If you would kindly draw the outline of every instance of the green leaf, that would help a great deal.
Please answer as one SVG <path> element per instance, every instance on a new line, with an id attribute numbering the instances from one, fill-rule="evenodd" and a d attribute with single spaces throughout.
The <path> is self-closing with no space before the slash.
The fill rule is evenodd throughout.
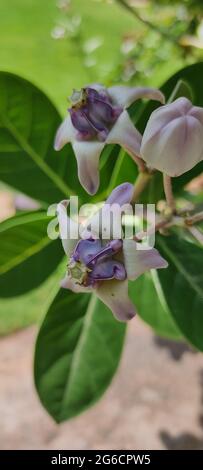
<path id="1" fill-rule="evenodd" d="M 129 290 L 132 301 L 134 302 L 137 308 L 139 316 L 148 324 L 152 327 L 156 334 L 175 340 L 181 340 L 182 336 L 174 320 L 165 300 L 161 285 L 156 271 L 153 270 L 151 273 L 149 272 L 143 275 L 133 282 L 130 282 L 130 286 Z"/>
<path id="2" fill-rule="evenodd" d="M 36 345 L 35 360 L 35 382 L 39 396 L 44 406 L 57 422 L 63 421 L 80 413 L 95 402 L 101 396 L 108 386 L 117 368 L 122 350 L 125 333 L 125 324 L 116 321 L 111 313 L 94 295 L 84 294 L 74 294 L 67 290 L 61 290 L 56 297 L 47 314 L 40 330 Z"/>
<path id="3" fill-rule="evenodd" d="M 59 240 L 51 240 L 47 234 L 47 228 L 48 224 L 52 219 L 42 212 L 33 212 L 28 214 L 18 215 L 13 217 L 0 224 L 0 243 L 1 247 L 0 256 L 0 297 L 11 297 L 20 295 L 40 285 L 58 266 L 63 256 L 63 251 Z"/>
<path id="4" fill-rule="evenodd" d="M 70 175 L 75 171 L 76 164 L 70 146 L 58 153 L 54 151 L 53 144 L 56 130 L 61 122 L 61 118 L 53 105 L 43 92 L 27 81 L 12 74 L 0 72 L 0 179 L 4 182 L 18 190 L 31 196 L 32 198 L 50 203 L 57 202 L 74 192 L 69 186 Z M 75 188 L 75 184 L 71 187 Z"/>
<path id="5" fill-rule="evenodd" d="M 126 154 L 126 153 L 122 148 L 120 151 L 112 172 L 111 171 L 111 176 L 109 182 L 108 190 L 108 194 L 117 186 L 127 181 L 128 182 L 134 183 L 138 175 L 138 170 L 137 166 L 130 156 Z"/>
<path id="6" fill-rule="evenodd" d="M 203 272 L 202 268 L 203 264 L 203 248 L 181 239 L 177 236 L 173 234 L 171 237 L 165 237 L 157 236 L 157 245 L 160 252 L 169 261 L 169 268 L 158 271 L 158 275 L 165 298 L 175 321 L 183 335 L 198 349 L 203 351 Z"/>
<path id="7" fill-rule="evenodd" d="M 181 79 L 177 81 L 177 83 L 171 94 L 167 100 L 167 103 L 170 103 L 177 99 L 181 97 L 184 97 L 188 99 L 193 102 L 193 93 L 192 89 L 189 84 L 185 81 Z"/>
<path id="8" fill-rule="evenodd" d="M 37 288 L 21 296 L 3 299 L 0 299 L 0 336 L 8 335 L 16 331 L 34 324 L 39 323 L 45 315 L 50 305 L 60 288 L 60 282 L 63 276 L 65 264 L 64 266 L 64 259 L 58 268 Z"/>

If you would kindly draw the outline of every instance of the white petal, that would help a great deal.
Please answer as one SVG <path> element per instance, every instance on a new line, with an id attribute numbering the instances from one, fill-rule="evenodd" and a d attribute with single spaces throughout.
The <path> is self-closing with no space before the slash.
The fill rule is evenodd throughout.
<path id="1" fill-rule="evenodd" d="M 163 172 L 172 177 L 179 176 L 193 168 L 203 157 L 203 141 L 202 137 L 203 133 L 203 127 L 200 122 L 200 121 L 191 115 L 175 118 L 161 129 L 159 134 L 156 133 L 151 137 L 150 127 L 146 132 L 141 149 L 142 157 L 147 163 L 149 165 Z"/>
<path id="2" fill-rule="evenodd" d="M 88 288 L 84 286 L 77 284 L 72 281 L 68 275 L 61 281 L 61 287 L 67 289 L 68 289 L 75 293 L 88 293 L 93 292 L 93 290 L 92 288 Z"/>
<path id="3" fill-rule="evenodd" d="M 73 148 L 76 156 L 78 167 L 78 176 L 81 184 L 86 190 L 90 194 L 95 194 L 99 186 L 99 158 L 104 147 L 105 143 L 95 142 L 97 141 L 85 142 L 76 142 L 76 140 L 73 144 Z"/>
<path id="4" fill-rule="evenodd" d="M 109 307 L 116 318 L 121 321 L 127 321 L 131 319 L 135 316 L 136 312 L 134 306 L 130 300 L 128 294 L 128 281 L 119 281 L 113 280 L 111 281 L 106 281 L 102 282 L 96 290 L 98 297 Z"/>
<path id="5" fill-rule="evenodd" d="M 111 193 L 101 208 L 96 211 L 89 222 L 91 229 L 92 236 L 96 238 L 101 237 L 105 235 L 105 239 L 112 238 L 121 238 L 122 234 L 122 229 L 121 218 L 122 212 L 120 208 L 126 204 L 130 204 L 134 190 L 134 186 L 129 183 L 123 183 L 115 188 Z M 85 239 L 85 230 L 82 235 Z"/>
<path id="6" fill-rule="evenodd" d="M 127 274 L 128 280 L 133 280 L 140 276 L 146 271 L 153 269 L 166 268 L 168 265 L 167 261 L 162 258 L 158 251 L 154 248 L 145 251 L 136 249 L 136 242 L 133 240 L 123 240 L 123 250 L 124 262 Z"/>
<path id="7" fill-rule="evenodd" d="M 145 98 L 155 100 L 161 102 L 163 105 L 165 102 L 165 98 L 161 91 L 157 89 L 144 87 L 134 87 L 118 86 L 114 86 L 109 88 L 108 87 L 108 92 L 114 104 L 115 104 L 124 108 L 126 108 L 130 106 L 133 102 L 141 98 Z"/>
<path id="8" fill-rule="evenodd" d="M 188 171 L 203 159 L 203 141 L 202 137 L 203 129 L 203 108 L 193 107 L 191 102 L 187 99 L 182 97 L 167 105 L 159 108 L 151 114 L 144 133 L 141 146 L 141 156 L 147 162 L 148 166 L 153 167 L 173 177 L 178 176 Z"/>
<path id="9" fill-rule="evenodd" d="M 129 116 L 127 111 L 123 111 L 112 128 L 106 139 L 106 143 L 112 143 L 118 144 L 126 150 L 132 157 L 140 155 L 140 149 L 142 137 L 138 131 L 133 124 Z"/>
<path id="10" fill-rule="evenodd" d="M 78 240 L 77 238 L 73 239 L 69 238 L 71 233 L 77 234 L 78 232 L 78 227 L 76 223 L 68 217 L 67 212 L 67 208 L 69 204 L 69 200 L 65 200 L 60 202 L 57 206 L 57 214 L 59 225 L 59 232 L 62 243 L 64 250 L 68 257 L 71 255 L 76 245 Z M 71 226 L 72 223 L 72 228 Z"/>
<path id="11" fill-rule="evenodd" d="M 168 123 L 177 118 L 185 115 L 189 111 L 193 109 L 191 103 L 188 99 L 184 98 L 179 98 L 173 102 L 164 106 L 160 107 L 154 111 L 151 114 L 146 127 L 144 133 L 142 140 L 142 146 L 144 145 L 146 140 L 148 140 L 150 134 L 150 138 L 155 137 Z"/>
<path id="12" fill-rule="evenodd" d="M 56 134 L 54 146 L 55 150 L 58 151 L 66 144 L 70 142 L 74 139 L 76 135 L 76 131 L 72 124 L 72 122 L 70 116 L 68 115 L 64 121 L 62 123 L 58 129 L 57 133 Z"/>
<path id="13" fill-rule="evenodd" d="M 191 110 L 190 110 L 188 114 L 193 116 L 194 117 L 203 125 L 203 108 L 201 107 L 193 106 Z"/>
<path id="14" fill-rule="evenodd" d="M 98 83 L 95 83 L 91 84 L 86 85 L 85 89 L 86 88 L 90 88 L 95 90 L 99 92 L 101 92 L 102 91 L 107 93 L 107 91 L 106 87 Z"/>

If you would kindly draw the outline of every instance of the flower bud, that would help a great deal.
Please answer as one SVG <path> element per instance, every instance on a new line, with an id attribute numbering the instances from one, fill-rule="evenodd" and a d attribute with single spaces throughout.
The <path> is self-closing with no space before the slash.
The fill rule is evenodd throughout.
<path id="1" fill-rule="evenodd" d="M 172 177 L 179 176 L 193 168 L 198 163 L 203 159 L 203 108 L 194 106 L 188 99 L 182 97 L 167 105 L 160 107 L 151 114 L 144 133 L 141 146 L 141 156 L 146 162 L 149 167 L 154 168 Z"/>

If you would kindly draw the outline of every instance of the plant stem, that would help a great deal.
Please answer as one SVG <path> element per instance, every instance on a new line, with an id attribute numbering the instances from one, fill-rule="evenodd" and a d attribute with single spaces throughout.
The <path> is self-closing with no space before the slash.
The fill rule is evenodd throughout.
<path id="1" fill-rule="evenodd" d="M 171 177 L 165 174 L 163 174 L 163 180 L 164 190 L 168 207 L 170 208 L 172 213 L 175 213 L 176 211 L 176 207 L 174 198 L 173 194 L 172 187 Z"/>
<path id="2" fill-rule="evenodd" d="M 203 211 L 202 211 L 198 213 L 197 213 L 192 216 L 186 218 L 185 221 L 186 225 L 192 225 L 203 220 Z"/>
<path id="3" fill-rule="evenodd" d="M 125 0 L 117 0 L 117 4 L 118 3 L 132 14 L 135 18 L 141 22 L 147 27 L 156 32 L 163 37 L 168 41 L 176 45 L 178 45 L 178 43 L 176 39 L 174 39 L 164 30 L 155 25 L 148 20 L 143 18 L 138 12 L 135 8 L 131 7 Z"/>
<path id="4" fill-rule="evenodd" d="M 131 202 L 133 203 L 137 202 L 138 199 L 140 195 L 143 191 L 151 179 L 153 175 L 148 172 L 144 171 L 146 172 L 140 172 L 135 182 L 134 189 L 133 197 Z"/>
<path id="5" fill-rule="evenodd" d="M 139 156 L 132 155 L 132 156 L 138 167 L 140 173 L 147 173 L 146 168 L 145 162 L 144 162 L 142 158 L 138 157 Z"/>

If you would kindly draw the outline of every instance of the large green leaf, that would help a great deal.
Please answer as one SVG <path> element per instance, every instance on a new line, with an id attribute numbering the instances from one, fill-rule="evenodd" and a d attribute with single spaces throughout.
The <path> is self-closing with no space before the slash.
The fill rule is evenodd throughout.
<path id="1" fill-rule="evenodd" d="M 69 177 L 75 169 L 75 160 L 69 146 L 69 152 L 66 150 L 56 153 L 53 148 L 54 137 L 56 130 L 60 123 L 61 119 L 56 109 L 43 92 L 27 81 L 12 74 L 1 72 L 0 75 L 0 179 L 20 191 L 36 199 L 48 202 L 56 202 L 69 195 L 73 192 L 68 185 Z"/>
<path id="2" fill-rule="evenodd" d="M 61 290 L 56 297 L 47 314 L 40 330 L 36 345 L 35 362 L 35 380 L 40 399 L 45 407 L 57 422 L 70 418 L 78 414 L 94 403 L 102 394 L 109 384 L 117 368 L 123 345 L 125 333 L 125 324 L 116 321 L 110 311 L 94 296 L 87 294 L 75 294 L 66 290 Z"/>
<path id="3" fill-rule="evenodd" d="M 44 212 L 33 212 L 31 213 L 15 216 L 0 224 L 0 243 L 1 247 L 0 254 L 0 297 L 8 297 L 17 296 L 37 287 L 54 271 L 59 264 L 63 256 L 63 251 L 59 240 L 53 241 L 47 236 L 47 226 L 51 219 Z"/>
<path id="4" fill-rule="evenodd" d="M 158 275 L 164 295 L 173 317 L 180 330 L 187 339 L 197 348 L 203 351 L 203 248 L 179 238 L 177 235 L 173 234 L 171 237 L 165 237 L 157 236 L 157 245 L 161 253 L 169 261 L 169 266 L 167 269 L 158 271 Z"/>
<path id="5" fill-rule="evenodd" d="M 156 270 L 151 272 L 148 272 L 144 275 L 140 277 L 135 281 L 130 283 L 130 295 L 137 308 L 139 316 L 148 324 L 152 327 L 156 334 L 176 340 L 182 339 L 182 336 L 175 323 L 164 296 Z"/>

